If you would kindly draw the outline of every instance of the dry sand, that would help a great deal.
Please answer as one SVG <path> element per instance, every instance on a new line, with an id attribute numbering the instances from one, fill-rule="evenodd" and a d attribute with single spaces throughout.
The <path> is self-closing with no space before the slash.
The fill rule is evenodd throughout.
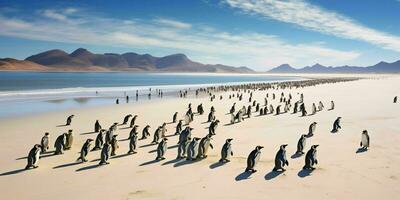
<path id="1" fill-rule="evenodd" d="M 308 111 L 313 102 L 323 101 L 327 109 L 331 100 L 336 101 L 336 110 L 330 111 L 324 110 L 312 116 L 302 117 L 290 114 L 258 116 L 258 113 L 238 124 L 226 125 L 231 117 L 225 114 L 236 99 L 228 99 L 227 94 L 223 94 L 224 99 L 210 102 L 208 98 L 166 99 L 161 101 L 116 105 L 65 111 L 11 119 L 0 120 L 0 193 L 1 199 L 56 199 L 60 200 L 69 199 L 249 199 L 395 199 L 400 191 L 400 103 L 393 104 L 393 97 L 400 94 L 400 76 L 374 76 L 373 78 L 343 83 L 330 84 L 290 91 L 296 101 L 299 97 L 296 92 L 304 93 Z M 221 122 L 213 141 L 214 147 L 207 158 L 198 162 L 190 163 L 185 161 L 175 162 L 177 136 L 169 137 L 169 148 L 164 161 L 153 162 L 156 156 L 155 145 L 148 146 L 152 138 L 138 141 L 140 147 L 137 154 L 125 156 L 128 149 L 128 141 L 121 141 L 116 157 L 111 159 L 109 165 L 97 167 L 100 151 L 88 153 L 89 162 L 81 164 L 75 163 L 82 145 L 87 138 L 95 138 L 97 133 L 92 133 L 95 119 L 99 119 L 103 127 L 108 127 L 114 122 L 121 123 L 124 116 L 130 113 L 139 115 L 137 122 L 140 126 L 140 132 L 147 123 L 152 126 L 151 135 L 155 127 L 171 120 L 174 112 L 178 111 L 182 119 L 189 102 L 195 107 L 202 102 L 206 112 L 203 116 L 196 116 L 192 124 L 194 136 L 203 137 L 208 133 L 206 119 L 211 106 L 215 106 L 217 117 Z M 44 132 L 50 132 L 52 149 L 56 137 L 71 128 L 74 130 L 74 143 L 72 149 L 59 156 L 47 156 L 39 160 L 39 168 L 26 171 L 22 170 L 26 164 L 25 157 L 35 143 L 39 143 Z M 311 144 L 319 144 L 317 169 L 310 174 L 301 171 L 304 164 L 304 157 L 291 159 L 300 135 L 307 133 L 308 125 L 314 121 L 318 122 L 315 136 L 307 140 L 307 151 Z M 275 155 L 280 145 L 288 142 L 287 153 L 289 164 L 286 172 L 278 175 L 271 173 Z M 256 145 L 263 145 L 260 163 L 256 168 L 257 172 L 248 177 L 243 172 L 246 166 L 246 158 Z M 234 138 L 232 147 L 235 154 L 230 163 L 219 165 L 220 152 L 226 138 Z M 369 151 L 356 154 L 363 129 L 368 129 L 371 139 L 371 147 Z M 329 133 L 337 116 L 342 116 L 342 128 L 338 134 Z M 127 138 L 130 130 L 120 125 L 117 131 L 119 139 Z M 68 127 L 58 125 L 64 124 L 66 117 L 71 114 L 75 114 L 72 125 Z M 262 104 L 266 91 L 255 92 L 255 99 Z M 175 124 L 167 124 L 167 136 L 175 133 Z M 248 104 L 247 94 L 242 102 L 237 103 L 237 108 Z M 277 105 L 278 101 L 274 100 L 272 104 Z"/>

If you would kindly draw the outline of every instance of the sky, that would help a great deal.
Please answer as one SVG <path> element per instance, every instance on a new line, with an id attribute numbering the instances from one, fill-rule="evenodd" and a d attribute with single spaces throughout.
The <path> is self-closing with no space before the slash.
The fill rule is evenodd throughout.
<path id="1" fill-rule="evenodd" d="M 12 0 L 0 0 L 0 58 L 10 57 L 24 60 L 28 56 L 52 49 L 61 49 L 69 53 L 81 47 L 95 53 L 117 53 L 134 52 L 142 54 L 148 53 L 155 56 L 164 56 L 177 53 L 184 53 L 192 60 L 209 64 L 222 64 L 234 66 L 246 66 L 258 71 L 265 71 L 281 64 L 289 64 L 296 68 L 313 65 L 317 63 L 327 66 L 371 66 L 381 61 L 392 62 L 400 60 L 400 0 L 236 0 L 121 0 L 117 1 L 89 0 L 84 1 L 72 0 L 64 1 L 50 0 L 32 1 Z"/>

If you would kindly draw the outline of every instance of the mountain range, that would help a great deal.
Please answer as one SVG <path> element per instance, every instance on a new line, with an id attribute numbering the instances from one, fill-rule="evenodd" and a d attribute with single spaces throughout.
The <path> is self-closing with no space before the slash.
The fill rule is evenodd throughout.
<path id="1" fill-rule="evenodd" d="M 297 69 L 293 67 L 288 64 L 283 64 L 268 71 L 268 73 L 400 73 L 400 60 L 397 61 L 392 63 L 382 62 L 380 62 L 374 65 L 365 67 L 353 66 L 341 66 L 335 67 L 329 66 L 329 67 L 318 64 L 318 63 L 312 66 L 308 66 L 301 68 Z"/>
<path id="2" fill-rule="evenodd" d="M 96 54 L 82 48 L 79 48 L 69 54 L 64 51 L 57 49 L 51 50 L 27 57 L 25 60 L 18 60 L 10 58 L 0 59 L 0 70 L 7 70 L 14 71 L 18 70 L 41 71 L 118 71 L 171 72 L 202 72 L 225 73 L 250 73 L 255 71 L 246 67 L 235 67 L 218 64 L 214 65 L 208 64 L 204 64 L 190 60 L 185 54 L 175 54 L 162 57 L 157 57 L 147 54 L 126 53 L 122 54 L 110 53 L 100 54 Z"/>

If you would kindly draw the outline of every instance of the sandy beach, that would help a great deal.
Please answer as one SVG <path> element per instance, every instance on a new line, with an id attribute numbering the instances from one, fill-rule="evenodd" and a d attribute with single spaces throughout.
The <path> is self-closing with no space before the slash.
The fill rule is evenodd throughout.
<path id="1" fill-rule="evenodd" d="M 33 115 L 28 117 L 6 118 L 0 120 L 0 193 L 1 199 L 56 199 L 60 200 L 83 199 L 176 199 L 340 199 L 394 199 L 400 191 L 400 125 L 400 103 L 393 104 L 393 97 L 400 94 L 400 75 L 364 75 L 365 79 L 348 82 L 320 85 L 298 89 L 253 92 L 254 100 L 263 105 L 266 93 L 291 93 L 294 100 L 298 100 L 300 92 L 304 94 L 306 106 L 310 111 L 311 104 L 321 101 L 325 104 L 325 109 L 312 116 L 300 117 L 300 114 L 262 115 L 252 112 L 252 117 L 241 122 L 231 125 L 229 111 L 233 103 L 237 103 L 236 109 L 250 105 L 247 92 L 242 101 L 227 98 L 230 93 L 220 93 L 224 99 L 216 98 L 212 103 L 208 97 L 167 98 L 160 101 L 103 106 Z M 116 122 L 121 123 L 126 114 L 138 114 L 139 136 L 144 126 L 151 125 L 150 133 L 153 135 L 155 128 L 165 122 L 167 123 L 168 149 L 164 160 L 155 162 L 157 145 L 149 145 L 153 137 L 138 141 L 138 154 L 127 155 L 129 141 L 125 140 L 131 130 L 128 125 L 119 126 L 117 131 L 120 147 L 117 151 L 117 156 L 111 157 L 109 165 L 99 166 L 100 151 L 91 151 L 87 157 L 90 162 L 82 163 L 76 162 L 81 148 L 86 139 L 96 137 L 97 133 L 93 133 L 95 119 L 99 120 L 104 129 Z M 203 103 L 205 114 L 194 116 L 192 136 L 203 137 L 208 134 L 207 116 L 212 105 L 216 110 L 216 116 L 221 122 L 212 141 L 214 147 L 207 158 L 196 162 L 189 162 L 185 160 L 176 161 L 178 136 L 174 136 L 176 123 L 171 123 L 173 113 L 178 112 L 178 118 L 182 120 L 190 102 L 195 110 L 198 104 Z M 39 161 L 39 169 L 25 170 L 27 154 L 34 144 L 38 143 L 45 132 L 50 132 L 50 151 L 54 150 L 53 146 L 56 137 L 73 128 L 74 138 L 73 148 L 62 155 L 45 154 Z M 319 144 L 317 169 L 309 173 L 302 170 L 305 156 L 293 157 L 300 134 L 307 134 L 309 125 L 314 121 L 318 123 L 314 136 L 307 139 L 305 152 L 314 144 Z M 286 149 L 289 165 L 283 173 L 272 173 L 275 155 L 281 144 L 288 144 Z M 260 161 L 256 167 L 258 171 L 250 175 L 245 172 L 247 155 L 258 145 L 263 145 Z M 233 138 L 232 145 L 234 155 L 230 162 L 222 165 L 219 162 L 221 149 L 227 138 Z M 371 140 L 371 145 L 368 151 L 357 153 L 361 137 L 361 131 L 368 130 Z M 331 134 L 333 121 L 340 115 L 342 128 L 338 133 Z M 76 115 L 71 126 L 63 126 L 67 117 L 72 114 Z M 332 99 L 337 106 L 331 111 L 327 110 Z M 275 100 L 269 99 L 269 104 L 279 105 L 279 96 Z"/>

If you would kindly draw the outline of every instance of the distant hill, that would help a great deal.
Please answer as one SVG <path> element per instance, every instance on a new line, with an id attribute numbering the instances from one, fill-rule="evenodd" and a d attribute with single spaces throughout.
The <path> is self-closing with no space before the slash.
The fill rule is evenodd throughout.
<path id="1" fill-rule="evenodd" d="M 10 58 L 6 58 L 4 59 L 0 59 L 0 70 L 3 71 L 14 71 L 18 70 L 31 71 L 44 71 L 49 70 L 49 68 L 45 66 L 41 65 L 28 61 L 23 61 Z"/>
<path id="2" fill-rule="evenodd" d="M 400 73 L 400 60 L 392 63 L 382 62 L 380 62 L 372 66 L 365 67 L 353 66 L 347 66 L 330 67 L 332 66 L 327 67 L 319 64 L 318 63 L 312 66 L 308 66 L 301 68 L 298 69 L 294 68 L 288 64 L 284 64 L 274 68 L 268 71 L 270 73 Z"/>
<path id="3" fill-rule="evenodd" d="M 217 65 L 204 64 L 190 60 L 185 54 L 175 54 L 162 57 L 157 57 L 147 54 L 142 55 L 134 53 L 114 54 L 116 53 L 95 54 L 83 48 L 79 48 L 69 54 L 59 49 L 51 50 L 27 57 L 25 60 L 46 67 L 48 71 L 142 71 L 165 72 L 214 72 L 237 73 L 250 73 L 255 71 L 246 67 L 235 67 L 216 64 Z"/>

